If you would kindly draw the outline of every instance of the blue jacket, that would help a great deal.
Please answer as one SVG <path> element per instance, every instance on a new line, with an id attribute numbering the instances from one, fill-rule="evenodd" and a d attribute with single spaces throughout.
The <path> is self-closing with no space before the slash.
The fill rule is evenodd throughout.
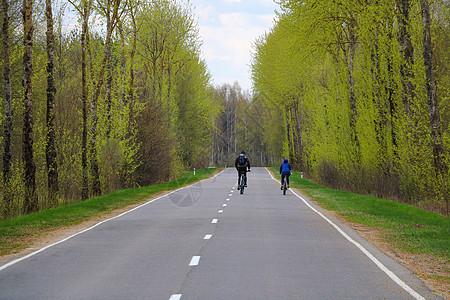
<path id="1" fill-rule="evenodd" d="M 280 167 L 280 174 L 290 174 L 291 172 L 291 165 L 288 163 L 282 163 Z"/>

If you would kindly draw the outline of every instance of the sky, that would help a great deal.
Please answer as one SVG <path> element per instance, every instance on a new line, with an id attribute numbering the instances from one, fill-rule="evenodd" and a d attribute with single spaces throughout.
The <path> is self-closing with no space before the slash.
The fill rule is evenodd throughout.
<path id="1" fill-rule="evenodd" d="M 250 68 L 252 47 L 252 43 L 259 37 L 270 30 L 274 23 L 275 14 L 275 10 L 279 10 L 279 6 L 272 0 L 179 0 L 182 1 L 188 1 L 194 9 L 194 13 L 199 26 L 200 37 L 203 42 L 201 49 L 202 53 L 202 57 L 206 62 L 210 71 L 214 85 L 221 85 L 225 83 L 233 84 L 236 80 L 243 90 L 251 91 L 252 86 L 250 76 Z M 66 29 L 69 30 L 77 26 L 77 16 L 69 4 L 71 12 L 66 15 Z"/>
<path id="2" fill-rule="evenodd" d="M 198 20 L 200 35 L 203 42 L 202 49 L 202 57 L 206 62 L 210 71 L 214 85 L 221 85 L 226 83 L 233 84 L 236 80 L 243 90 L 251 91 L 250 65 L 251 61 L 252 43 L 259 37 L 270 30 L 274 23 L 275 14 L 275 10 L 279 10 L 278 5 L 271 0 L 189 0 L 194 8 L 194 12 Z"/>

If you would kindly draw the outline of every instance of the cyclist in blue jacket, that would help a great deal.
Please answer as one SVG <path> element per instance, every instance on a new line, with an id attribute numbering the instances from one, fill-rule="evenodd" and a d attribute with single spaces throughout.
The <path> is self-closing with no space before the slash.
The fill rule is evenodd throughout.
<path id="1" fill-rule="evenodd" d="M 287 186 L 289 189 L 289 177 L 291 173 L 291 165 L 289 164 L 288 159 L 284 159 L 284 161 L 281 165 L 280 167 L 281 181 L 281 189 L 283 189 L 284 177 L 284 175 L 287 175 L 286 180 L 287 178 Z"/>

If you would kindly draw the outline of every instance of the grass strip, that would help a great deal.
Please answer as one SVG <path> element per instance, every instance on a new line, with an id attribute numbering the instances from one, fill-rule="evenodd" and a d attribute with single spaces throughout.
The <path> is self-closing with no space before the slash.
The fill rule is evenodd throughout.
<path id="1" fill-rule="evenodd" d="M 218 170 L 214 168 L 196 170 L 195 177 L 192 172 L 187 173 L 171 182 L 143 187 L 119 190 L 107 195 L 91 198 L 83 201 L 13 218 L 0 222 L 0 256 L 10 254 L 16 251 L 26 248 L 29 238 L 43 233 L 53 229 L 79 224 L 91 218 L 107 214 L 114 210 L 122 208 L 145 201 L 153 195 L 163 192 L 173 190 L 210 177 Z"/>
<path id="2" fill-rule="evenodd" d="M 303 193 L 326 209 L 333 211 L 342 216 L 349 221 L 363 225 L 367 227 L 375 228 L 382 232 L 385 239 L 399 249 L 414 254 L 429 254 L 448 259 L 450 258 L 450 218 L 439 214 L 421 209 L 411 205 L 366 195 L 355 194 L 350 192 L 332 189 L 311 182 L 301 177 L 299 173 L 294 172 L 290 177 L 290 186 L 299 189 Z M 273 174 L 278 174 L 278 168 L 271 168 Z"/>

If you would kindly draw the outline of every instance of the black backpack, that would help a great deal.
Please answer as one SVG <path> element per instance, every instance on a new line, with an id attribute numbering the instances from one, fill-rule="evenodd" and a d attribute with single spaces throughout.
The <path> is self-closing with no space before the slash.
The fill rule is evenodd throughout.
<path id="1" fill-rule="evenodd" d="M 244 155 L 240 155 L 238 161 L 238 165 L 244 167 L 242 166 L 246 166 L 247 163 L 246 162 L 245 156 Z"/>

